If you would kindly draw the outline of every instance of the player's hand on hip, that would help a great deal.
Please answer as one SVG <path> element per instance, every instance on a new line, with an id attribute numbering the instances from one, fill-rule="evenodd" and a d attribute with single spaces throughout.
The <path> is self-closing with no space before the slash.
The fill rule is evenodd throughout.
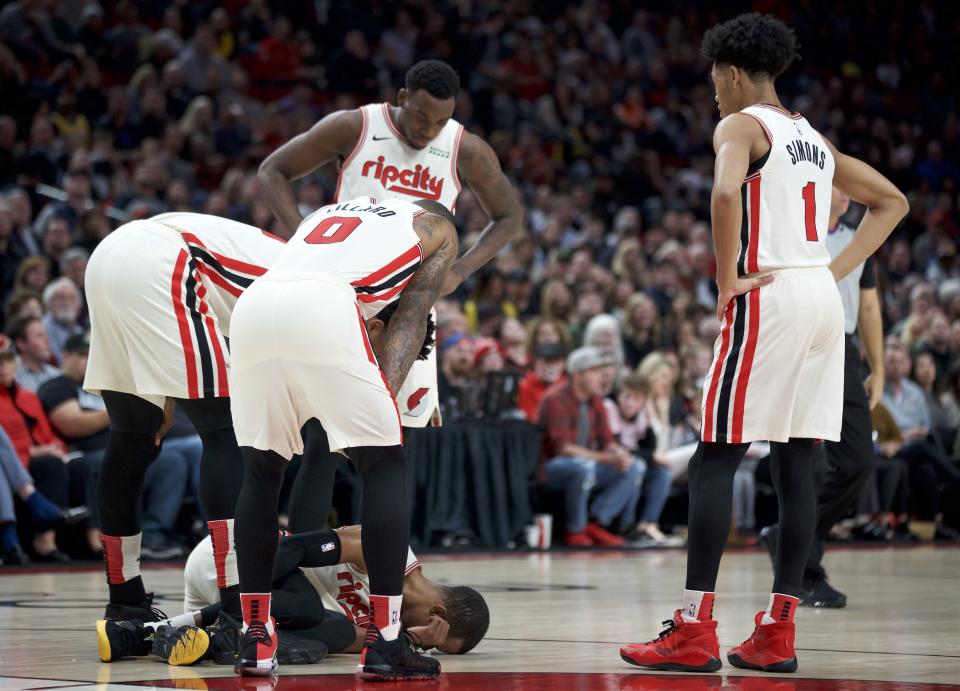
<path id="1" fill-rule="evenodd" d="M 175 399 L 170 398 L 166 398 L 165 401 L 162 420 L 155 437 L 155 445 L 160 446 L 163 438 L 173 425 L 174 423 Z"/>
<path id="2" fill-rule="evenodd" d="M 872 373 L 865 379 L 864 384 L 868 398 L 870 411 L 874 409 L 880 401 L 884 392 L 884 378 L 883 374 Z"/>
<path id="3" fill-rule="evenodd" d="M 763 276 L 739 278 L 735 280 L 731 286 L 720 290 L 717 307 L 717 317 L 722 321 L 727 311 L 731 306 L 735 298 L 750 291 L 772 283 L 774 279 L 773 275 L 768 275 Z"/>

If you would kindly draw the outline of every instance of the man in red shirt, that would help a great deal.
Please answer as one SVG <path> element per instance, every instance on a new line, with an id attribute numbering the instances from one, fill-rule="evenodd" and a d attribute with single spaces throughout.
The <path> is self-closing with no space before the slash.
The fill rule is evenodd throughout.
<path id="1" fill-rule="evenodd" d="M 572 352 L 566 363 L 571 380 L 548 393 L 541 403 L 539 421 L 544 431 L 544 451 L 540 473 L 548 488 L 564 491 L 566 511 L 566 544 L 572 546 L 620 546 L 624 539 L 607 530 L 608 526 L 630 524 L 634 521 L 645 469 L 644 464 L 616 442 L 610 430 L 602 400 L 605 384 L 604 369 L 614 364 L 613 355 L 593 347 L 583 347 Z M 599 491 L 591 502 L 590 495 L 594 488 Z"/>
<path id="2" fill-rule="evenodd" d="M 565 349 L 561 343 L 542 343 L 535 348 L 533 354 L 533 369 L 527 373 L 521 381 L 518 388 L 518 406 L 524 413 L 527 420 L 536 421 L 541 401 L 551 387 L 564 380 L 564 365 Z"/>

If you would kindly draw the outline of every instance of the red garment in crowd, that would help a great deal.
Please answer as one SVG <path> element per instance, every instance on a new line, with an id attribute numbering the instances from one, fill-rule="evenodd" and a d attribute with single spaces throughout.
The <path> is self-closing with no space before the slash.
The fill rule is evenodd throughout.
<path id="1" fill-rule="evenodd" d="M 29 468 L 31 447 L 37 445 L 57 444 L 63 451 L 67 451 L 65 444 L 54 432 L 38 397 L 33 393 L 15 384 L 9 388 L 0 387 L 0 425 L 8 435 L 24 467 Z"/>
<path id="2" fill-rule="evenodd" d="M 523 377 L 518 386 L 518 406 L 524 413 L 528 421 L 536 423 L 538 419 L 539 407 L 546 393 L 553 385 L 564 383 L 566 378 L 562 376 L 557 382 L 553 383 L 544 382 L 531 370 Z"/>

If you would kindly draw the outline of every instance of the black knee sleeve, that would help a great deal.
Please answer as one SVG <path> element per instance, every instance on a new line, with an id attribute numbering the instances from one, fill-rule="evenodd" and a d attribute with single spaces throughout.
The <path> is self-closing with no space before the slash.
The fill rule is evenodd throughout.
<path id="1" fill-rule="evenodd" d="M 401 446 L 386 447 L 361 447 L 350 450 L 350 455 L 356 464 L 363 483 L 363 493 L 361 507 L 362 547 L 370 578 L 370 593 L 380 595 L 401 595 L 409 541 L 409 513 L 404 453 Z"/>
<path id="2" fill-rule="evenodd" d="M 319 421 L 313 418 L 305 424 L 302 431 L 304 440 L 304 449 L 299 470 L 294 481 L 290 497 L 289 520 L 290 530 L 296 534 L 323 529 L 326 525 L 332 502 L 336 474 L 342 454 L 331 453 L 326 433 Z"/>
<path id="3" fill-rule="evenodd" d="M 301 567 L 314 568 L 334 565 L 340 563 L 341 543 L 338 535 L 334 530 L 326 529 L 299 534 L 295 534 L 279 539 L 276 556 L 274 562 L 273 579 L 274 583 Z"/>
<path id="4" fill-rule="evenodd" d="M 133 535 L 141 531 L 144 478 L 148 467 L 157 457 L 159 449 L 153 441 L 162 421 L 163 410 L 135 395 L 104 390 L 102 394 L 110 420 L 110 432 L 97 483 L 97 506 L 101 530 L 108 535 Z"/>
<path id="5" fill-rule="evenodd" d="M 208 521 L 234 518 L 237 499 L 239 495 L 243 474 L 242 460 L 236 440 L 228 398 L 210 398 L 206 399 L 179 399 L 178 403 L 190 420 L 201 439 L 203 448 L 201 458 L 199 497 L 204 514 Z"/>
<path id="6" fill-rule="evenodd" d="M 278 501 L 287 461 L 274 452 L 242 447 L 241 452 L 243 460 L 243 484 L 236 507 L 237 515 L 234 532 L 241 592 L 270 593 L 278 530 Z"/>
<path id="7" fill-rule="evenodd" d="M 714 592 L 719 566 L 731 525 L 734 473 L 750 445 L 701 442 L 688 466 L 689 490 L 688 541 L 686 589 Z"/>

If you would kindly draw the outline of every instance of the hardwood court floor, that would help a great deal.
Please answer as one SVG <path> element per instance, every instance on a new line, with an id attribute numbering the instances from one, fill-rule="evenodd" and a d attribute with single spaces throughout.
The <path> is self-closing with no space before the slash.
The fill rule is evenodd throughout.
<path id="1" fill-rule="evenodd" d="M 440 656 L 445 674 L 438 684 L 372 685 L 353 681 L 357 656 L 336 655 L 315 666 L 282 668 L 276 689 L 416 688 L 517 690 L 534 689 L 630 690 L 670 688 L 805 689 L 881 689 L 960 688 L 960 548 L 917 548 L 831 550 L 826 559 L 834 584 L 850 596 L 846 610 L 801 610 L 797 617 L 798 674 L 766 677 L 727 666 L 717 675 L 668 675 L 641 671 L 619 660 L 619 644 L 654 638 L 678 604 L 684 567 L 683 550 L 423 558 L 426 576 L 448 584 L 470 584 L 485 593 L 493 617 L 487 639 L 466 656 Z M 100 664 L 92 624 L 102 610 L 106 589 L 100 567 L 86 570 L 34 572 L 0 570 L 0 689 L 93 688 L 165 687 L 207 689 L 273 689 L 270 681 L 236 679 L 230 669 L 207 664 L 177 669 L 147 658 Z M 765 552 L 728 553 L 721 571 L 716 608 L 722 652 L 750 635 L 754 613 L 765 605 L 771 580 L 770 565 Z M 145 572 L 147 586 L 157 591 L 157 604 L 171 614 L 179 611 L 183 599 L 180 568 L 156 568 Z"/>

